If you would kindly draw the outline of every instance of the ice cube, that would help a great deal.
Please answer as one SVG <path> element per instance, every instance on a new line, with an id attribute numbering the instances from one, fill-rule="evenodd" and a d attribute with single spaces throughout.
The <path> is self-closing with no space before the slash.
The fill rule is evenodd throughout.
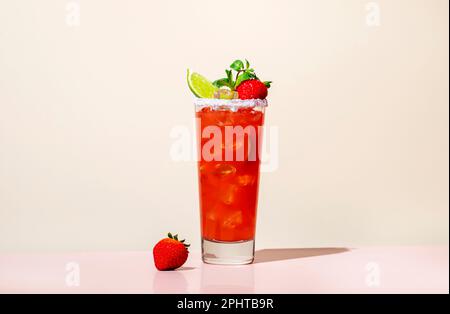
<path id="1" fill-rule="evenodd" d="M 218 127 L 231 126 L 234 124 L 234 118 L 232 114 L 230 113 L 229 108 L 224 107 L 222 108 L 218 108 L 219 110 L 215 112 L 214 119 L 215 117 L 214 121 L 215 125 L 220 126 Z"/>
<path id="2" fill-rule="evenodd" d="M 242 224 L 243 220 L 243 216 L 241 211 L 236 211 L 228 216 L 223 222 L 223 227 L 228 228 L 233 228 L 237 227 Z"/>
<path id="3" fill-rule="evenodd" d="M 237 177 L 237 182 L 238 180 L 239 185 L 244 186 L 246 186 L 253 185 L 253 184 L 255 181 L 255 177 L 250 175 L 242 175 Z"/>
<path id="4" fill-rule="evenodd" d="M 238 191 L 238 187 L 235 185 L 231 184 L 229 185 L 220 191 L 220 197 L 221 201 L 227 205 L 229 205 L 233 204 L 234 200 L 235 200 L 237 191 Z"/>
<path id="5" fill-rule="evenodd" d="M 217 218 L 217 216 L 215 212 L 216 211 L 212 211 L 210 210 L 206 212 L 206 216 L 205 216 L 207 221 L 212 222 L 216 222 Z"/>
<path id="6" fill-rule="evenodd" d="M 220 176 L 227 176 L 232 175 L 236 173 L 236 169 L 234 166 L 227 164 L 217 164 L 215 167 L 215 173 Z"/>

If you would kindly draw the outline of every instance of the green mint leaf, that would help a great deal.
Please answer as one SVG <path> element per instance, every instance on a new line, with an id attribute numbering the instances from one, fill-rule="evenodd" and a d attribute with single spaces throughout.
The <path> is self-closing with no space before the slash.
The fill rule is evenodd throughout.
<path id="1" fill-rule="evenodd" d="M 254 78 L 254 74 L 253 76 L 252 74 L 248 72 L 244 72 L 240 75 L 239 75 L 236 81 L 236 86 L 235 84 L 236 88 L 238 86 L 244 81 Z"/>
<path id="2" fill-rule="evenodd" d="M 222 78 L 220 79 L 219 79 L 213 82 L 213 85 L 219 88 L 224 87 L 224 86 L 232 88 L 230 87 L 232 86 L 228 78 Z"/>
<path id="3" fill-rule="evenodd" d="M 236 71 L 239 71 L 243 69 L 244 67 L 244 65 L 242 61 L 240 60 L 235 60 L 230 66 L 230 68 Z"/>
<path id="4" fill-rule="evenodd" d="M 263 84 L 268 88 L 272 87 L 271 86 L 272 81 L 264 81 Z"/>
<path id="5" fill-rule="evenodd" d="M 257 79 L 258 79 L 258 78 L 254 72 L 247 71 L 249 72 L 245 72 L 251 77 L 249 78 Z"/>
<path id="6" fill-rule="evenodd" d="M 227 75 L 228 81 L 232 86 L 233 83 L 233 78 L 232 71 L 230 70 L 225 70 Z"/>
<path id="7" fill-rule="evenodd" d="M 250 66 L 250 64 L 248 60 L 246 58 L 245 60 L 246 64 L 246 68 L 247 70 Z"/>
<path id="8" fill-rule="evenodd" d="M 254 71 L 254 69 L 248 69 L 247 71 L 246 69 L 246 74 L 247 72 L 249 76 L 254 79 L 259 79 Z"/>

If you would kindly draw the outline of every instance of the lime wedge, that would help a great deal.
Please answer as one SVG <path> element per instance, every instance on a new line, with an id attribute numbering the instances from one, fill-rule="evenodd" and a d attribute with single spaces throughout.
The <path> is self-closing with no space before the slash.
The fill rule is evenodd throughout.
<path id="1" fill-rule="evenodd" d="M 190 89 L 194 94 L 196 96 L 200 98 L 214 98 L 214 93 L 218 88 L 215 86 L 207 79 L 201 75 L 195 72 L 190 72 L 189 68 L 187 71 L 187 79 L 188 85 Z"/>

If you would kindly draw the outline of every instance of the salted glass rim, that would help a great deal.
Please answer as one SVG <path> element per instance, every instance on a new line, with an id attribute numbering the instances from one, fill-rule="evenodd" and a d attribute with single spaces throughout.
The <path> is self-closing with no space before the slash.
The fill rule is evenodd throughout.
<path id="1" fill-rule="evenodd" d="M 230 107 L 265 107 L 269 105 L 266 99 L 248 99 L 244 100 L 238 99 L 233 99 L 229 100 L 225 99 L 203 98 L 195 98 L 194 103 L 196 107 L 223 107 L 221 106 Z"/>

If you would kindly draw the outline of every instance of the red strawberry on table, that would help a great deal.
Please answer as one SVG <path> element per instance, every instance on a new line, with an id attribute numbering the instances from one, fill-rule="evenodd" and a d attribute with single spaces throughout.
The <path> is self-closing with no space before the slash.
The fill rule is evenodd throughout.
<path id="1" fill-rule="evenodd" d="M 168 232 L 168 237 L 161 240 L 154 246 L 153 251 L 154 262 L 157 269 L 162 271 L 167 270 L 173 270 L 182 266 L 187 260 L 189 251 L 188 250 L 189 244 L 184 244 L 185 240 L 178 240 L 178 235 L 172 236 L 172 234 Z"/>
<path id="2" fill-rule="evenodd" d="M 264 99 L 267 97 L 268 93 L 268 89 L 266 85 L 264 83 L 257 79 L 250 79 L 242 82 L 236 89 L 237 93 L 238 91 L 239 98 L 244 100 L 247 99 Z"/>

